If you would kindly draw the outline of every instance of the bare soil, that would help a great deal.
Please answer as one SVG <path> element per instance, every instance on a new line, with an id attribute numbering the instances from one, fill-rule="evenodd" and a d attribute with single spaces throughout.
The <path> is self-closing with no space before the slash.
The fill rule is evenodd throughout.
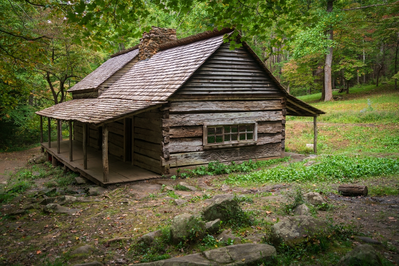
<path id="1" fill-rule="evenodd" d="M 283 210 L 288 200 L 287 194 L 295 188 L 289 184 L 265 184 L 260 187 L 236 187 L 223 184 L 224 176 L 208 176 L 183 180 L 161 179 L 144 182 L 139 182 L 118 186 L 109 186 L 101 196 L 87 196 L 75 195 L 78 201 L 63 205 L 80 211 L 74 215 L 58 214 L 44 212 L 40 202 L 49 197 L 42 194 L 37 194 L 37 191 L 47 191 L 43 184 L 55 177 L 36 179 L 37 187 L 8 203 L 0 203 L 0 265 L 63 265 L 70 265 L 96 260 L 108 265 L 131 265 L 139 262 L 144 256 L 132 253 L 137 237 L 170 224 L 174 216 L 184 213 L 200 213 L 211 197 L 218 194 L 232 193 L 246 196 L 254 201 L 242 202 L 243 209 L 249 211 L 259 220 L 263 219 L 265 223 L 233 231 L 244 242 L 261 242 L 268 226 L 287 215 Z M 399 262 L 399 196 L 361 197 L 344 197 L 329 192 L 323 195 L 331 207 L 325 211 L 318 211 L 315 215 L 323 219 L 331 219 L 334 224 L 353 225 L 357 235 L 365 235 L 381 243 L 374 247 L 396 266 Z M 7 154 L 0 154 L 2 171 L 23 166 L 30 157 L 39 152 L 39 147 L 27 151 Z M 371 186 L 383 185 L 393 187 L 397 185 L 397 177 L 381 179 L 372 179 L 358 182 L 359 184 Z M 198 191 L 180 191 L 166 192 L 166 186 L 175 186 L 179 181 L 184 181 L 198 188 Z M 79 256 L 71 255 L 71 251 L 86 244 L 94 246 L 94 252 Z M 304 192 L 317 190 L 336 191 L 339 184 L 317 184 L 310 189 L 304 188 Z M 180 256 L 201 251 L 197 247 L 187 250 L 174 250 L 171 256 Z M 75 184 L 68 187 L 69 190 L 84 191 L 95 186 L 91 184 L 79 185 Z M 352 248 L 362 242 L 354 236 L 350 239 Z M 347 250 L 335 249 L 336 256 L 343 256 Z M 175 198 L 187 201 L 181 205 L 176 204 Z M 293 158 L 300 161 L 305 156 L 297 155 Z M 44 170 L 49 166 L 41 165 Z"/>

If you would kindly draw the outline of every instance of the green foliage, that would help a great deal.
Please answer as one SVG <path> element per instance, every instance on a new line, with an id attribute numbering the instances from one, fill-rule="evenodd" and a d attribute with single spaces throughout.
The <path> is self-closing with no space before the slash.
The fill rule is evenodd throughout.
<path id="1" fill-rule="evenodd" d="M 169 197 L 176 199 L 180 198 L 178 197 L 180 196 L 176 195 L 174 191 L 168 191 L 167 194 Z"/>
<path id="2" fill-rule="evenodd" d="M 154 242 L 150 245 L 148 245 L 144 242 L 140 242 L 132 244 L 130 248 L 132 255 L 139 259 L 142 262 L 148 262 L 167 259 L 171 257 L 168 253 L 168 250 L 173 247 L 168 246 L 171 244 L 171 238 L 170 229 L 167 227 L 161 229 L 161 236 L 154 239 Z"/>
<path id="3" fill-rule="evenodd" d="M 288 166 L 278 166 L 274 168 L 259 171 L 243 175 L 231 175 L 226 179 L 226 183 L 235 184 L 246 184 L 272 182 L 290 182 L 335 181 L 347 182 L 361 177 L 380 176 L 399 173 L 399 161 L 396 159 L 383 158 L 365 157 L 352 157 L 341 155 L 337 155 L 333 156 L 324 156 L 320 158 L 319 163 L 306 167 L 303 162 L 293 163 Z"/>
<path id="4" fill-rule="evenodd" d="M 191 190 L 182 185 L 178 184 L 176 185 L 175 186 L 176 191 L 177 190 L 184 191 L 189 191 Z"/>
<path id="5" fill-rule="evenodd" d="M 384 196 L 395 195 L 399 195 L 399 185 L 396 184 L 395 186 L 390 185 L 390 186 L 377 185 L 369 187 L 369 196 Z"/>

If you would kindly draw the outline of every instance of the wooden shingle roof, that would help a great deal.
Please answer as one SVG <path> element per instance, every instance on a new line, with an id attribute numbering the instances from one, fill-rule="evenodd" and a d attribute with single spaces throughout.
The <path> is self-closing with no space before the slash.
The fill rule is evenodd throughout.
<path id="1" fill-rule="evenodd" d="M 164 51 L 160 51 L 148 60 L 139 61 L 122 77 L 103 93 L 99 98 L 136 100 L 151 101 L 165 101 L 188 79 L 223 42 L 223 35 L 172 48 Z"/>
<path id="2" fill-rule="evenodd" d="M 67 91 L 69 92 L 86 90 L 90 89 L 94 89 L 98 87 L 115 73 L 128 63 L 136 56 L 138 55 L 138 49 L 133 50 L 121 55 L 113 57 L 109 59 L 95 70 Z"/>

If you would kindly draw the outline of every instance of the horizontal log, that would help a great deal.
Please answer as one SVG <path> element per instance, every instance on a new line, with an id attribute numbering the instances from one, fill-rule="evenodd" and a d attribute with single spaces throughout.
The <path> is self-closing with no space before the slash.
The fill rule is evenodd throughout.
<path id="1" fill-rule="evenodd" d="M 169 153 L 178 153 L 185 152 L 198 151 L 202 151 L 203 149 L 203 139 L 201 138 L 183 138 L 179 139 L 171 139 L 167 147 L 169 151 Z"/>
<path id="2" fill-rule="evenodd" d="M 196 165 L 205 164 L 214 161 L 227 162 L 260 158 L 274 157 L 281 156 L 282 153 L 281 148 L 281 143 L 274 143 L 270 144 L 255 146 L 246 146 L 233 148 L 219 149 L 208 150 L 196 152 L 185 153 L 171 154 L 169 159 L 166 163 L 170 165 L 170 167 L 177 167 L 189 165 Z"/>
<path id="3" fill-rule="evenodd" d="M 118 157 L 119 158 L 123 158 L 124 154 L 124 152 L 123 148 L 120 147 L 114 144 L 109 142 L 108 144 L 109 148 L 109 153 L 113 155 Z"/>
<path id="4" fill-rule="evenodd" d="M 92 138 L 98 139 L 99 137 L 99 130 L 89 129 L 89 136 Z"/>
<path id="5" fill-rule="evenodd" d="M 135 132 L 134 135 L 135 139 L 145 140 L 145 141 L 153 143 L 160 143 L 162 140 L 162 135 L 158 127 L 157 133 L 150 130 L 145 129 L 135 128 Z"/>
<path id="6" fill-rule="evenodd" d="M 191 102 L 174 102 L 170 104 L 170 108 L 169 110 L 171 113 L 176 112 L 185 112 L 208 111 L 243 111 L 274 110 L 278 110 L 282 109 L 282 105 L 280 100 L 258 101 L 207 101 L 199 102 L 201 101 Z"/>
<path id="7" fill-rule="evenodd" d="M 258 122 L 258 134 L 261 133 L 273 133 L 282 132 L 283 128 L 282 121 L 270 122 L 265 122 L 262 121 Z"/>
<path id="8" fill-rule="evenodd" d="M 196 76 L 189 81 L 186 86 L 190 86 L 190 84 L 197 84 L 195 83 L 204 84 L 208 84 L 206 83 L 213 84 L 226 85 L 226 80 L 222 79 L 214 79 L 216 78 L 210 79 L 203 79 L 201 75 L 201 78 L 200 76 L 196 77 Z M 254 79 L 246 80 L 248 79 L 244 80 L 235 80 L 233 84 L 238 84 L 243 86 L 248 85 L 252 85 L 261 84 L 259 85 L 266 84 L 274 84 L 268 80 L 262 79 Z"/>
<path id="9" fill-rule="evenodd" d="M 270 143 L 281 143 L 281 141 L 283 137 L 281 133 L 270 134 L 266 134 L 260 133 L 262 134 L 258 134 L 257 145 L 262 145 Z"/>
<path id="10" fill-rule="evenodd" d="M 236 95 L 246 95 L 250 94 L 253 96 L 257 94 L 260 95 L 270 94 L 271 95 L 276 95 L 276 91 L 274 90 L 268 90 L 264 89 L 257 91 L 259 90 L 244 89 L 240 90 L 236 89 L 230 90 L 211 90 L 213 91 L 207 90 L 188 90 L 186 89 L 179 92 L 180 95 L 198 95 L 198 97 L 202 96 L 215 95 L 222 95 L 226 98 L 231 95 L 231 96 Z"/>
<path id="11" fill-rule="evenodd" d="M 357 185 L 347 184 L 349 185 L 341 185 L 338 187 L 338 191 L 341 195 L 346 196 L 367 196 L 368 194 L 368 188 L 367 186 L 363 186 Z"/>
<path id="12" fill-rule="evenodd" d="M 172 127 L 173 126 L 184 126 L 203 125 L 205 121 L 211 124 L 216 122 L 219 124 L 237 124 L 249 121 L 278 121 L 283 119 L 282 112 L 280 111 L 259 111 L 257 112 L 241 112 L 219 113 L 212 113 L 190 114 L 170 114 L 170 119 L 163 119 L 163 125 Z"/>
<path id="13" fill-rule="evenodd" d="M 203 134 L 203 126 L 192 126 L 190 127 L 171 127 L 169 131 L 169 133 L 170 139 L 174 138 L 201 137 Z"/>
<path id="14" fill-rule="evenodd" d="M 161 123 L 161 118 L 152 119 L 139 117 L 135 117 L 135 125 L 136 127 L 145 128 L 153 128 L 160 127 Z"/>
<path id="15" fill-rule="evenodd" d="M 99 94 L 98 93 L 97 91 L 93 92 L 83 92 L 85 93 L 72 92 L 72 98 L 75 99 L 80 99 L 93 98 L 97 98 Z"/>
<path id="16" fill-rule="evenodd" d="M 100 148 L 99 143 L 97 139 L 89 138 L 89 146 L 94 148 L 98 149 Z"/>
<path id="17" fill-rule="evenodd" d="M 208 70 L 204 70 L 200 69 L 200 70 L 196 72 L 196 75 L 205 75 L 217 77 L 222 77 L 222 78 L 231 76 L 232 77 L 242 77 L 240 76 L 249 77 L 265 77 L 265 73 L 260 71 L 236 71 L 232 70 L 230 71 L 219 71 L 211 70 L 213 71 Z"/>
<path id="18" fill-rule="evenodd" d="M 118 134 L 113 133 L 109 132 L 109 142 L 112 143 L 117 146 L 121 148 L 123 148 L 124 144 L 124 137 Z"/>
<path id="19" fill-rule="evenodd" d="M 111 123 L 108 125 L 108 129 L 110 133 L 119 134 L 117 135 L 123 136 L 124 134 L 124 126 L 118 123 Z"/>
<path id="20" fill-rule="evenodd" d="M 162 155 L 161 145 L 160 144 L 156 144 L 150 143 L 143 141 L 139 140 L 135 140 L 134 147 L 135 154 L 136 153 L 140 153 L 138 154 L 146 155 L 152 158 L 157 159 Z"/>

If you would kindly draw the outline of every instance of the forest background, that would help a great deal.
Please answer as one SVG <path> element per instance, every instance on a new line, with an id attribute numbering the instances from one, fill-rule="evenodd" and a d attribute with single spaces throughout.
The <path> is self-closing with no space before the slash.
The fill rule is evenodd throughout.
<path id="1" fill-rule="evenodd" d="M 53 0 L 0 0 L 0 152 L 24 149 L 39 142 L 39 118 L 33 112 L 70 99 L 67 90 L 96 68 L 114 53 L 137 44 L 143 32 L 149 30 L 151 26 L 175 28 L 179 38 L 216 28 L 235 28 L 244 41 L 248 42 L 267 66 L 291 94 L 297 96 L 321 92 L 321 101 L 333 101 L 332 90 L 338 90 L 342 93 L 350 93 L 350 87 L 361 84 L 371 84 L 377 86 L 382 83 L 392 82 L 397 90 L 399 41 L 399 1 L 391 0 L 358 1 L 342 0 L 270 0 L 266 1 L 246 0 L 197 0 L 193 1 L 179 0 L 75 0 L 69 1 Z"/>

